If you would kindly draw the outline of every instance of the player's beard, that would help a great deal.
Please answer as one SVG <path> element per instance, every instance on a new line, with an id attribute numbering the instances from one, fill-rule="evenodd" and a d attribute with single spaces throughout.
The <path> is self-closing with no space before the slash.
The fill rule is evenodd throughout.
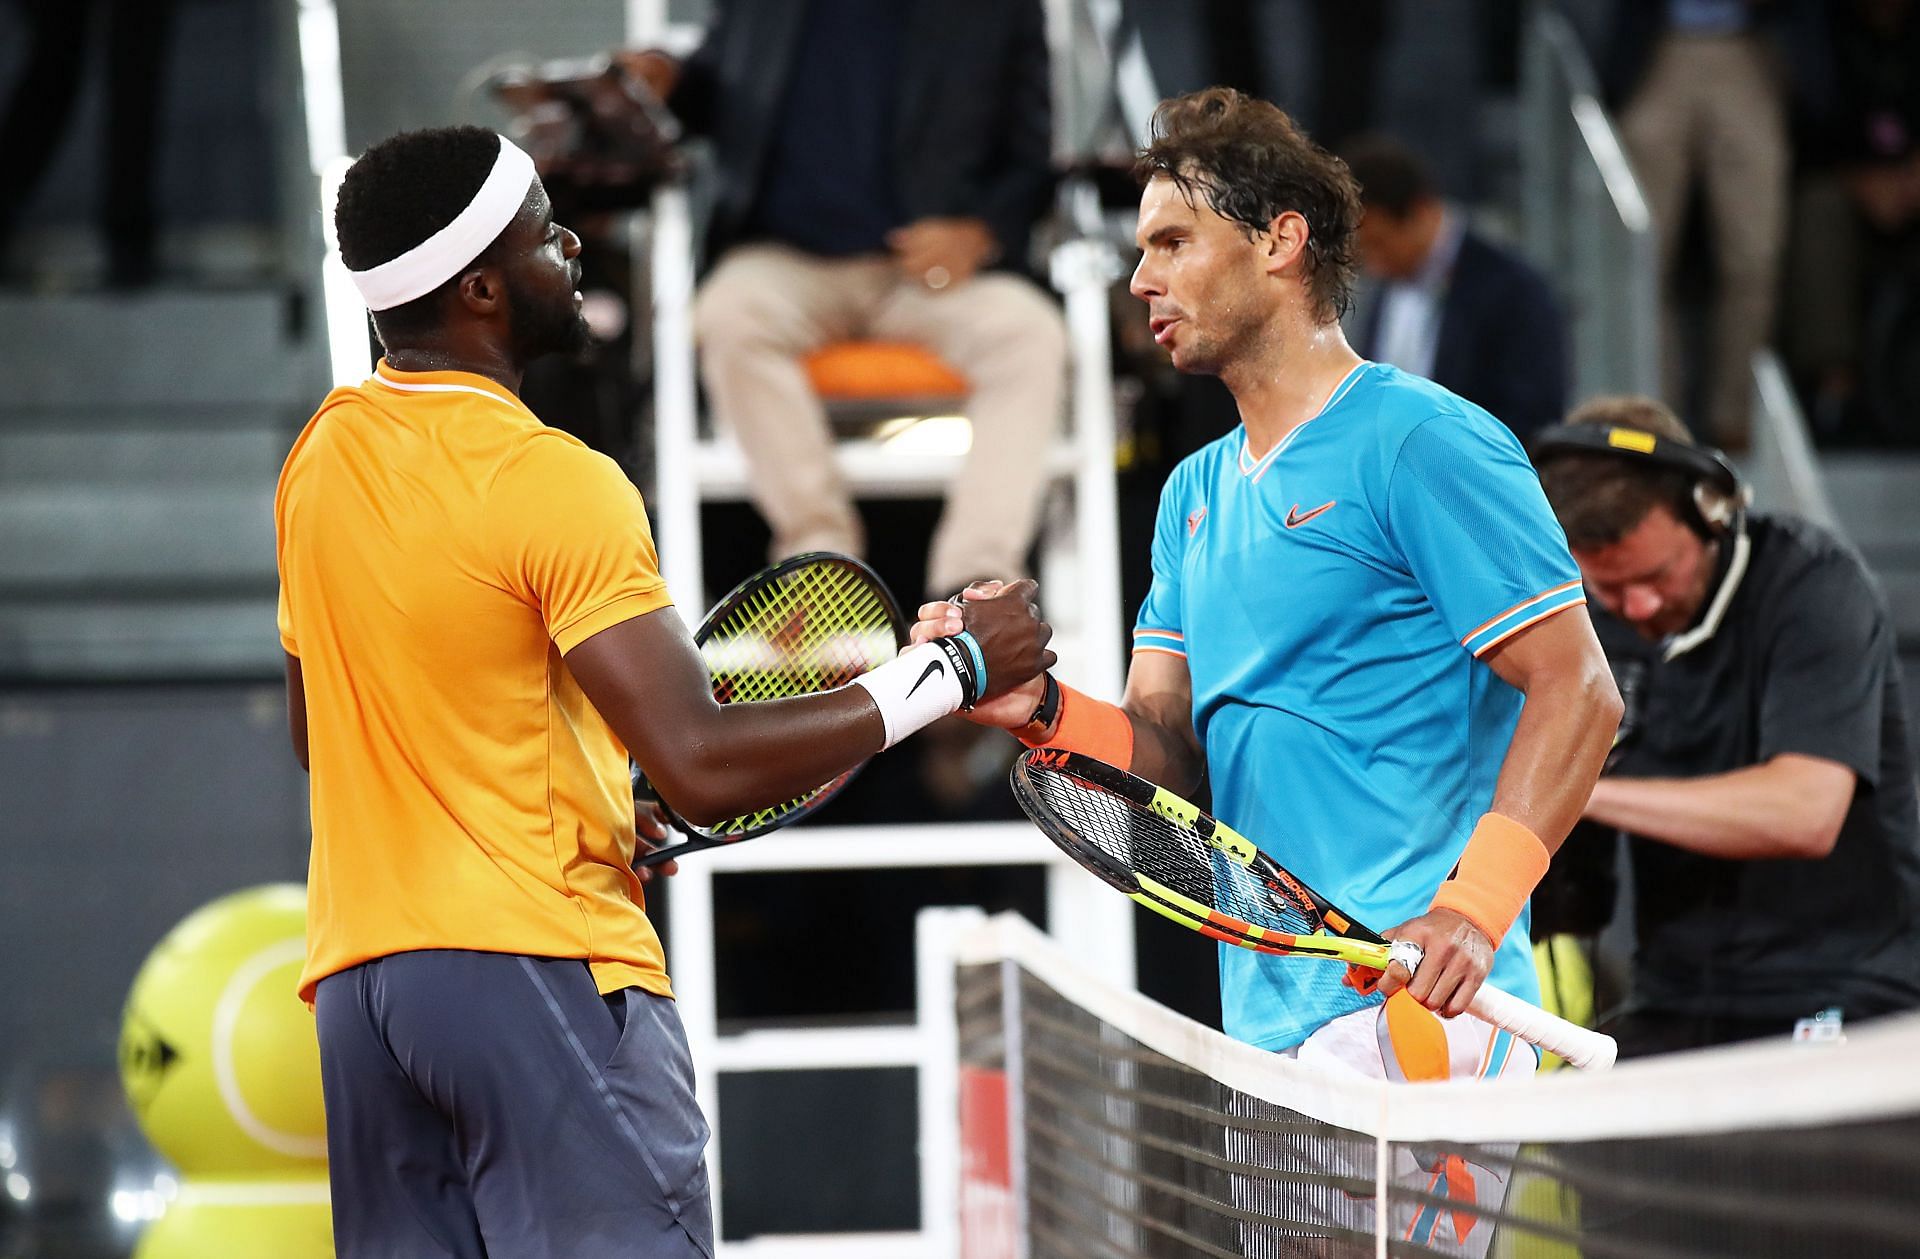
<path id="1" fill-rule="evenodd" d="M 1223 330 L 1216 325 L 1204 330 L 1189 324 L 1188 331 L 1190 339 L 1179 355 L 1177 361 L 1178 370 L 1185 374 L 1221 377 L 1242 355 L 1253 338 L 1238 328 Z"/>
<path id="2" fill-rule="evenodd" d="M 1176 358 L 1177 369 L 1184 374 L 1218 377 L 1232 372 L 1235 366 L 1256 352 L 1268 331 L 1266 319 L 1247 315 L 1251 300 L 1244 294 L 1229 290 L 1225 296 L 1215 295 L 1183 309 L 1191 312 L 1181 317 L 1185 320 L 1187 341 Z M 1204 326 L 1193 312 L 1206 311 Z"/>
<path id="3" fill-rule="evenodd" d="M 511 336 L 517 360 L 524 363 L 546 354 L 577 354 L 593 343 L 589 327 L 573 298 L 573 289 L 556 290 L 556 297 L 548 298 L 530 290 L 510 275 L 505 284 L 512 314 Z"/>

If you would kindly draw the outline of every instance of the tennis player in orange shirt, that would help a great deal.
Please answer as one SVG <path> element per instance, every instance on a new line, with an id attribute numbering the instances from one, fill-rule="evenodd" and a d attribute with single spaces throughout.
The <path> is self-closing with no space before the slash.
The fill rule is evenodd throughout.
<path id="1" fill-rule="evenodd" d="M 576 236 L 557 223 L 531 161 L 508 140 L 476 127 L 403 133 L 369 150 L 344 177 L 336 215 L 340 249 L 386 352 L 367 382 L 333 390 L 292 449 L 275 498 L 281 610 L 293 743 L 312 780 L 313 839 L 303 996 L 315 1005 L 321 1049 L 338 1254 L 344 1257 L 711 1257 L 704 1123 L 658 939 L 643 910 L 628 754 L 683 817 L 708 823 L 794 797 L 956 708 L 1030 679 L 1051 663 L 1027 582 L 967 608 L 986 677 L 956 643 L 922 643 L 840 691 L 766 704 L 717 705 L 705 667 L 662 582 L 643 502 L 614 462 L 542 423 L 516 397 L 525 364 L 539 354 L 581 347 Z"/>

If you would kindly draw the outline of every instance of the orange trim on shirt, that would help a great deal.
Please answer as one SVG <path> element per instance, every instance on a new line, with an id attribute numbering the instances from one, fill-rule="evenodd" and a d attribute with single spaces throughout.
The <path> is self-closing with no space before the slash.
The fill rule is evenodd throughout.
<path id="1" fill-rule="evenodd" d="M 1516 604 L 1478 626 L 1459 640 L 1463 645 L 1477 635 L 1485 631 L 1502 620 L 1527 607 L 1581 584 L 1581 580 L 1576 578 Z"/>
<path id="2" fill-rule="evenodd" d="M 1511 627 L 1503 633 L 1489 640 L 1471 653 L 1476 659 L 1494 647 L 1508 640 L 1516 634 L 1532 625 L 1573 607 L 1586 605 L 1587 600 L 1583 596 L 1543 611 Z"/>

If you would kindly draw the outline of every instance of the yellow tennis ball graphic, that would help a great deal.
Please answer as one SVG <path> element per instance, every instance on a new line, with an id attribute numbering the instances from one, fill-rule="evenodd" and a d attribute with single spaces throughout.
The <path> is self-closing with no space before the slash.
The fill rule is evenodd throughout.
<path id="1" fill-rule="evenodd" d="M 323 1174 L 303 1180 L 216 1182 L 197 1187 L 190 1182 L 161 1217 L 143 1232 L 134 1259 L 333 1259 L 334 1249 L 327 1181 Z"/>
<path id="2" fill-rule="evenodd" d="M 251 888 L 222 898 L 189 915 L 160 941 L 135 978 L 125 1011 L 120 1046 L 122 1083 L 150 1142 L 186 1176 L 209 1177 L 309 1174 L 325 1164 L 324 1118 L 314 1017 L 295 993 L 304 953 L 305 888 L 294 883 Z"/>

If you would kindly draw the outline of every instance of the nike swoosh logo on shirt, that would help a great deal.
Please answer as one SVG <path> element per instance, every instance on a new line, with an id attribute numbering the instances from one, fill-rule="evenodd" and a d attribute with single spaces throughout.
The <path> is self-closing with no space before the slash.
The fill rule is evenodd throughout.
<path id="1" fill-rule="evenodd" d="M 1335 505 L 1335 501 L 1330 501 L 1302 514 L 1298 504 L 1294 504 L 1284 522 L 1286 529 L 1293 529 L 1313 519 L 1328 510 Z"/>
<path id="2" fill-rule="evenodd" d="M 938 675 L 944 675 L 946 668 L 945 660 L 933 660 L 926 668 L 906 694 L 908 699 L 931 677 Z"/>

